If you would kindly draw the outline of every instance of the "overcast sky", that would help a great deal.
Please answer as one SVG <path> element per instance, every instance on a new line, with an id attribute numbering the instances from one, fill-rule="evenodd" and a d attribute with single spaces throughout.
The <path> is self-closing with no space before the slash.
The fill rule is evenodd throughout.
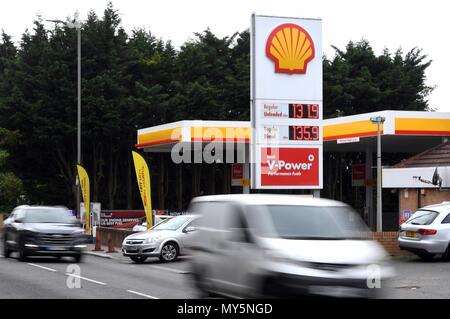
<path id="1" fill-rule="evenodd" d="M 323 22 L 323 52 L 329 56 L 333 54 L 332 44 L 342 49 L 349 40 L 357 41 L 363 38 L 367 38 L 378 55 L 386 47 L 392 51 L 401 48 L 406 52 L 417 46 L 434 61 L 427 71 L 427 84 L 436 87 L 429 99 L 431 107 L 441 111 L 450 112 L 450 86 L 449 75 L 450 71 L 449 44 L 450 19 L 448 13 L 447 1 L 437 0 L 420 1 L 414 0 L 380 0 L 374 1 L 352 0 L 312 0 L 308 1 L 260 0 L 170 0 L 166 1 L 138 0 L 113 0 L 114 7 L 121 13 L 123 27 L 128 31 L 136 27 L 144 27 L 163 40 L 171 40 L 176 47 L 192 37 L 194 32 L 200 32 L 209 27 L 213 33 L 220 37 L 232 35 L 235 31 L 242 31 L 250 27 L 250 13 L 295 17 L 321 18 Z M 39 13 L 43 19 L 64 19 L 78 10 L 81 18 L 85 19 L 89 10 L 94 9 L 100 17 L 109 0 L 72 1 L 60 0 L 47 0 L 31 1 L 19 0 L 7 1 L 1 0 L 0 27 L 18 41 L 26 28 L 32 29 L 32 22 Z"/>

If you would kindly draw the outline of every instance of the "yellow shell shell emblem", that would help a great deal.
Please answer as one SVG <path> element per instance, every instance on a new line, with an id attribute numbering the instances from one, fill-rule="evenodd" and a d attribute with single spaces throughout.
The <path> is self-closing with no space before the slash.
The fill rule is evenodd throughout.
<path id="1" fill-rule="evenodd" d="M 311 37 L 305 29 L 295 24 L 287 23 L 279 26 L 272 31 L 268 38 L 266 46 L 266 54 L 275 64 L 275 72 L 279 73 L 298 74 L 302 74 L 306 73 L 308 63 L 315 57 L 315 51 L 314 44 Z"/>

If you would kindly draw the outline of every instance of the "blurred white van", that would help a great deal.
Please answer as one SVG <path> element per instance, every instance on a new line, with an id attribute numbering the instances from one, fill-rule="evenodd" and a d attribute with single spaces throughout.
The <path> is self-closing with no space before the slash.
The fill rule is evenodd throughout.
<path id="1" fill-rule="evenodd" d="M 216 294 L 234 297 L 292 297 L 309 295 L 339 297 L 359 297 L 368 298 L 380 295 L 383 280 L 395 274 L 388 262 L 389 256 L 378 242 L 367 239 L 368 231 L 361 219 L 349 206 L 343 203 L 324 199 L 290 195 L 245 194 L 247 195 L 226 195 L 198 197 L 192 200 L 189 211 L 200 215 L 196 235 L 191 241 L 193 282 L 202 296 Z"/>

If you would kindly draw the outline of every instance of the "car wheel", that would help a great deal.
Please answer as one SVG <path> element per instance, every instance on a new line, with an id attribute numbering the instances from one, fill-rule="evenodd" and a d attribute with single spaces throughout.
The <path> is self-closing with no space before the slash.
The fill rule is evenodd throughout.
<path id="1" fill-rule="evenodd" d="M 3 255 L 6 259 L 7 258 L 10 256 L 11 252 L 9 249 L 9 248 L 6 241 L 6 236 L 5 234 L 5 239 L 3 245 Z"/>
<path id="2" fill-rule="evenodd" d="M 210 297 L 210 293 L 205 279 L 206 272 L 204 268 L 198 268 L 198 266 L 194 265 L 191 270 L 191 278 L 193 285 L 196 289 L 196 297 L 202 299 Z"/>
<path id="3" fill-rule="evenodd" d="M 256 297 L 261 298 L 269 299 L 282 298 L 287 298 L 290 296 L 285 296 L 283 295 L 285 292 L 281 286 L 280 287 L 279 281 L 275 278 L 269 277 L 259 281 L 262 283 L 262 284 L 259 291 L 260 295 Z"/>
<path id="4" fill-rule="evenodd" d="M 432 260 L 434 258 L 435 254 L 425 253 L 417 253 L 417 256 L 423 260 L 428 261 Z"/>
<path id="5" fill-rule="evenodd" d="M 450 261 L 450 242 L 446 250 L 446 251 L 443 255 L 442 257 L 446 260 Z"/>
<path id="6" fill-rule="evenodd" d="M 76 263 L 81 263 L 83 260 L 83 256 L 80 252 L 80 254 L 74 256 L 74 259 Z"/>
<path id="7" fill-rule="evenodd" d="M 147 258 L 148 257 L 140 256 L 133 256 L 129 258 L 136 263 L 143 263 Z"/>
<path id="8" fill-rule="evenodd" d="M 18 249 L 19 256 L 19 260 L 22 261 L 27 261 L 28 257 L 26 254 L 24 245 L 22 242 L 19 246 L 19 251 Z"/>
<path id="9" fill-rule="evenodd" d="M 165 243 L 161 250 L 160 259 L 161 261 L 166 262 L 170 262 L 174 260 L 178 257 L 179 251 L 178 245 L 173 242 L 167 242 L 169 243 Z"/>

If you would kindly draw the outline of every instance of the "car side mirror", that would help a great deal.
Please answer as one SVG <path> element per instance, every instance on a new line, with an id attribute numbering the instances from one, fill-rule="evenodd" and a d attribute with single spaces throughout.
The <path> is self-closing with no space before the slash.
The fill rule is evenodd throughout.
<path id="1" fill-rule="evenodd" d="M 194 226 L 189 226 L 185 228 L 184 232 L 187 233 L 193 232 L 197 230 L 196 229 Z"/>
<path id="2" fill-rule="evenodd" d="M 17 218 L 13 221 L 16 223 L 23 223 L 23 219 L 21 218 Z"/>

